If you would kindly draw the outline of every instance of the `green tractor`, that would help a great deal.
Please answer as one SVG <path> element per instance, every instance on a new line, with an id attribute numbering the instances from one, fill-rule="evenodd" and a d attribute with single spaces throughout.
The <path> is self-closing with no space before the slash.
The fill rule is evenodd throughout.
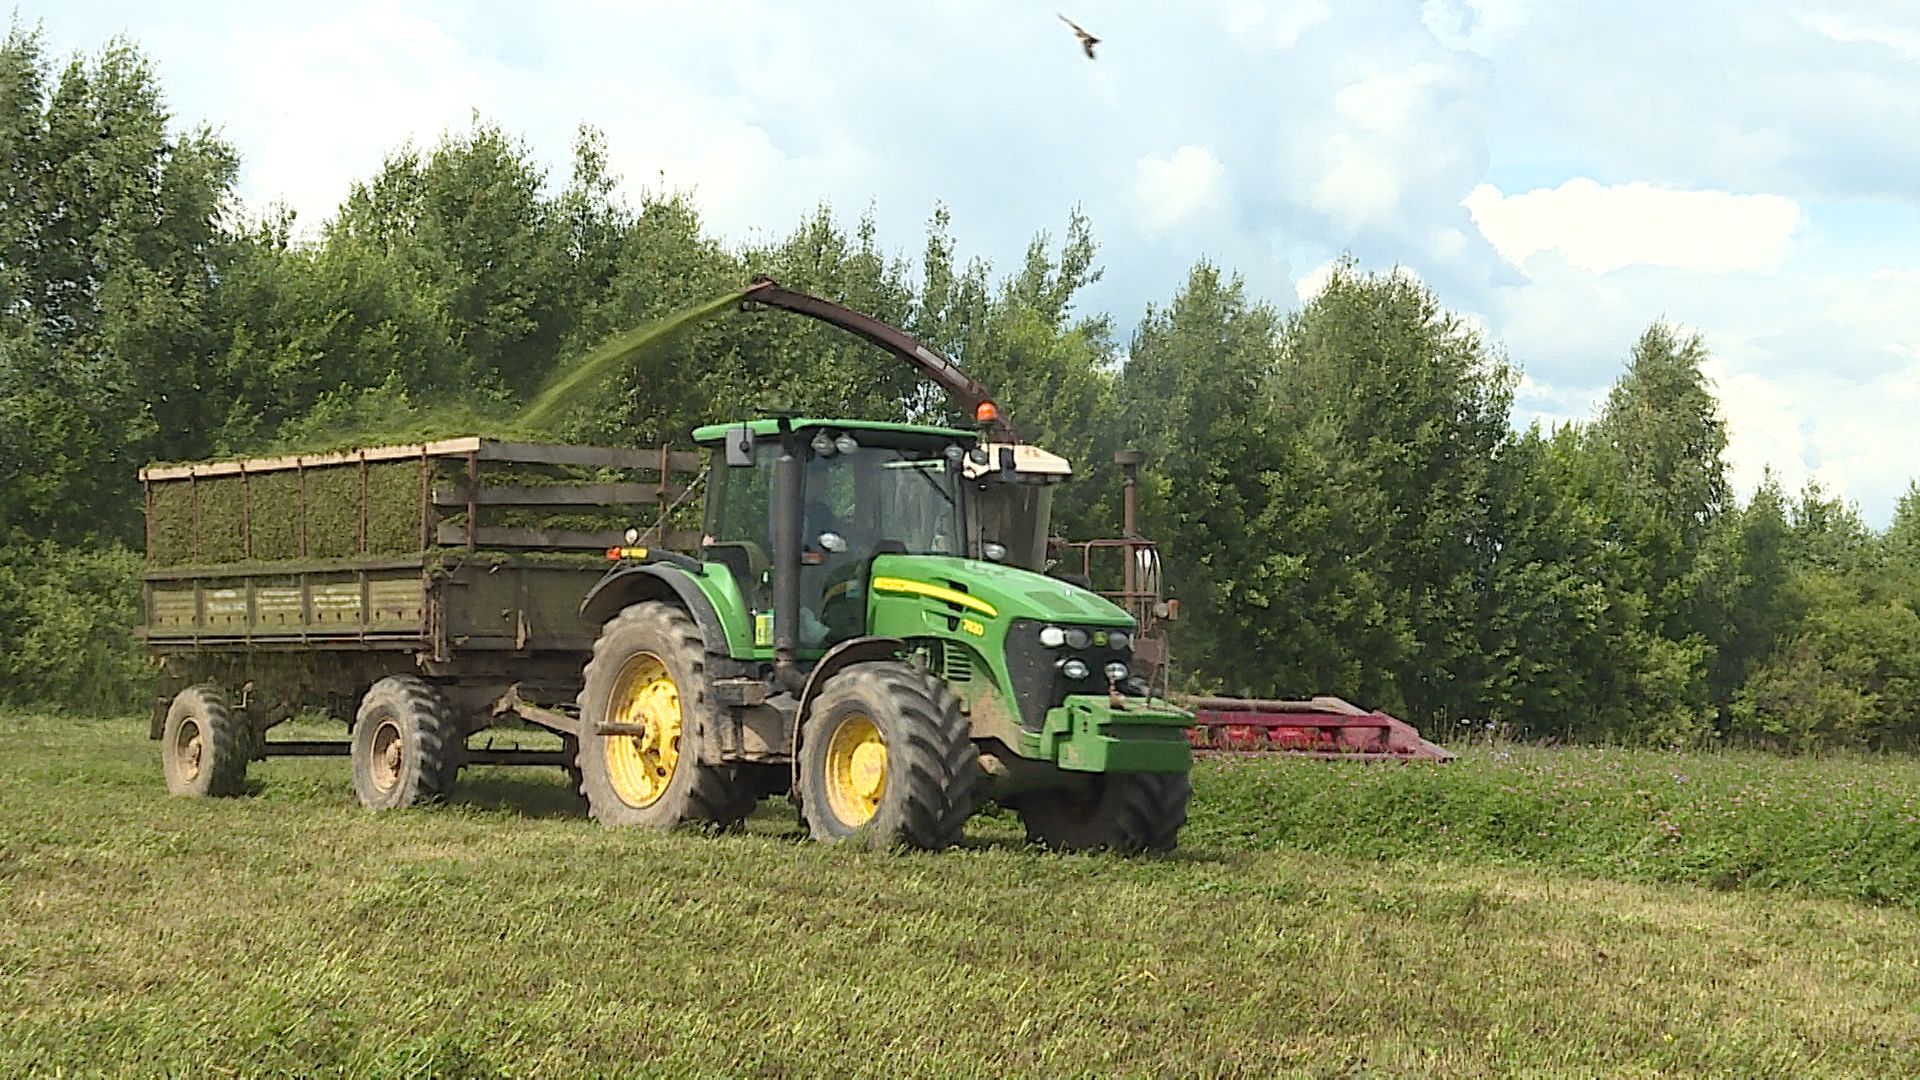
<path id="1" fill-rule="evenodd" d="M 630 547 L 582 603 L 583 616 L 601 626 L 581 695 L 581 785 L 596 819 L 614 825 L 734 825 L 765 795 L 787 791 L 814 839 L 939 849 L 959 841 L 965 820 L 988 799 L 1018 812 L 1032 841 L 1065 850 L 1167 851 L 1175 847 L 1190 796 L 1189 714 L 1149 695 L 1130 672 L 1133 617 L 1090 591 L 1036 571 L 1044 550 L 1044 486 L 1065 472 L 1064 462 L 1032 447 L 993 443 L 967 430 L 905 424 L 781 417 L 698 429 L 694 440 L 711 451 L 699 556 Z"/>

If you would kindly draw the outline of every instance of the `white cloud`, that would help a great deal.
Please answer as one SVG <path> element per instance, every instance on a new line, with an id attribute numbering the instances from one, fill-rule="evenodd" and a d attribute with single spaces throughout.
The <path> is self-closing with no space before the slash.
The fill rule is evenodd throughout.
<path id="1" fill-rule="evenodd" d="M 1343 87 L 1334 97 L 1334 107 L 1350 124 L 1366 130 L 1390 135 L 1406 131 L 1429 105 L 1435 89 L 1448 79 L 1449 70 L 1436 63 L 1422 63 L 1406 69 L 1380 72 Z"/>
<path id="2" fill-rule="evenodd" d="M 1421 7 L 1422 21 L 1438 40 L 1450 48 L 1484 54 L 1508 40 L 1527 23 L 1536 0 L 1423 0 Z"/>
<path id="3" fill-rule="evenodd" d="M 1223 202 L 1226 191 L 1226 167 L 1208 148 L 1184 144 L 1168 156 L 1146 155 L 1136 163 L 1133 195 L 1136 218 L 1146 232 L 1161 232 L 1186 222 L 1205 209 Z"/>
<path id="4" fill-rule="evenodd" d="M 1330 281 L 1337 264 L 1330 261 L 1315 268 L 1299 278 L 1295 285 L 1296 294 L 1302 304 L 1309 303 L 1323 291 Z"/>
<path id="5" fill-rule="evenodd" d="M 1802 24 L 1833 41 L 1843 44 L 1872 44 L 1893 50 L 1920 59 L 1920 32 L 1861 24 L 1830 13 L 1803 13 L 1796 16 Z"/>
<path id="6" fill-rule="evenodd" d="M 1462 202 L 1483 234 L 1509 263 L 1523 267 L 1535 255 L 1553 251 L 1575 267 L 1599 273 L 1640 265 L 1718 272 L 1776 269 L 1790 253 L 1792 239 L 1802 220 L 1799 204 L 1777 195 L 1675 190 L 1641 182 L 1604 186 L 1588 178 L 1575 178 L 1556 187 L 1507 196 L 1490 184 L 1477 185 Z"/>
<path id="7" fill-rule="evenodd" d="M 1728 446 L 1726 454 L 1730 480 L 1736 492 L 1749 493 L 1759 485 L 1770 465 L 1789 489 L 1797 488 L 1813 471 L 1806 465 L 1809 445 L 1796 397 L 1778 382 L 1751 372 L 1731 372 L 1724 361 L 1716 357 L 1706 368 L 1727 426 Z"/>
<path id="8" fill-rule="evenodd" d="M 1231 6 L 1226 13 L 1227 28 L 1235 37 L 1245 39 L 1262 33 L 1275 48 L 1292 49 L 1306 32 L 1328 22 L 1334 14 L 1327 0 L 1294 0 L 1289 3 L 1277 6 L 1265 3 L 1241 3 Z"/>
<path id="9" fill-rule="evenodd" d="M 1351 231 L 1390 217 L 1401 199 L 1404 175 L 1397 162 L 1376 143 L 1343 133 L 1330 136 L 1321 147 L 1319 176 L 1309 191 L 1310 204 L 1333 219 L 1342 229 Z"/>

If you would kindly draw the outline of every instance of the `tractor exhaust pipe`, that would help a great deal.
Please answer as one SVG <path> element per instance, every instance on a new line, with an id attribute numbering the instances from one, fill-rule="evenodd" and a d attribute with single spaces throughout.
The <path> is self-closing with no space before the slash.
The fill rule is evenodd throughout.
<path id="1" fill-rule="evenodd" d="M 801 460 L 795 454 L 795 439 L 786 421 L 781 419 L 782 448 L 773 470 L 773 543 L 774 673 L 780 684 L 796 695 L 803 692 L 807 676 L 797 667 L 796 656 L 800 615 L 799 582 L 803 520 Z"/>

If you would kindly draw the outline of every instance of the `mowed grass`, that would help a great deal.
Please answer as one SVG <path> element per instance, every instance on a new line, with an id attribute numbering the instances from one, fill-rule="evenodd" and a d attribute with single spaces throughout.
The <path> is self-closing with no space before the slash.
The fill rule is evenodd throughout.
<path id="1" fill-rule="evenodd" d="M 975 820 L 965 849 L 933 856 L 853 853 L 802 842 L 784 803 L 767 803 L 744 835 L 713 837 L 602 830 L 579 816 L 556 770 L 471 770 L 455 806 L 374 816 L 353 805 L 344 761 L 278 760 L 253 767 L 259 793 L 237 801 L 168 798 L 142 724 L 0 717 L 0 1074 L 435 1076 L 698 1075 L 1906 1076 L 1920 1074 L 1920 916 L 1907 908 L 1769 890 L 1607 880 L 1605 858 L 1578 870 L 1546 866 L 1560 855 L 1509 851 L 1482 825 L 1464 846 L 1369 845 L 1404 834 L 1394 823 L 1352 821 L 1355 836 L 1330 844 L 1322 834 L 1345 805 L 1377 809 L 1381 790 L 1472 790 L 1505 761 L 1471 759 L 1424 773 L 1274 761 L 1205 763 L 1199 771 L 1190 840 L 1174 858 L 1055 857 L 1025 849 L 1010 815 Z M 1820 784 L 1824 764 L 1778 761 L 1776 791 Z"/>
<path id="2" fill-rule="evenodd" d="M 1857 754 L 1795 759 L 1753 751 L 1676 753 L 1594 748 L 1470 748 L 1446 766 L 1322 766 L 1243 755 L 1210 763 L 1212 804 L 1190 834 L 1208 844 L 1265 850 L 1292 847 L 1363 858 L 1554 866 L 1619 880 L 1685 882 L 1719 888 L 1780 890 L 1920 909 L 1920 758 Z"/>

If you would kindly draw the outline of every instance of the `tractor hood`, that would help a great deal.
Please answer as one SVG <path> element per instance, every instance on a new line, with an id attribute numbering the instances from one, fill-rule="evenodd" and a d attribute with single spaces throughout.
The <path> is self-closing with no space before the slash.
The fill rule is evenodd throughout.
<path id="1" fill-rule="evenodd" d="M 1081 625 L 1131 628 L 1135 622 L 1124 609 L 1091 592 L 1052 577 L 1016 567 L 950 556 L 906 555 L 880 555 L 873 560 L 871 586 L 875 595 L 917 595 L 989 619 L 1025 618 Z"/>

